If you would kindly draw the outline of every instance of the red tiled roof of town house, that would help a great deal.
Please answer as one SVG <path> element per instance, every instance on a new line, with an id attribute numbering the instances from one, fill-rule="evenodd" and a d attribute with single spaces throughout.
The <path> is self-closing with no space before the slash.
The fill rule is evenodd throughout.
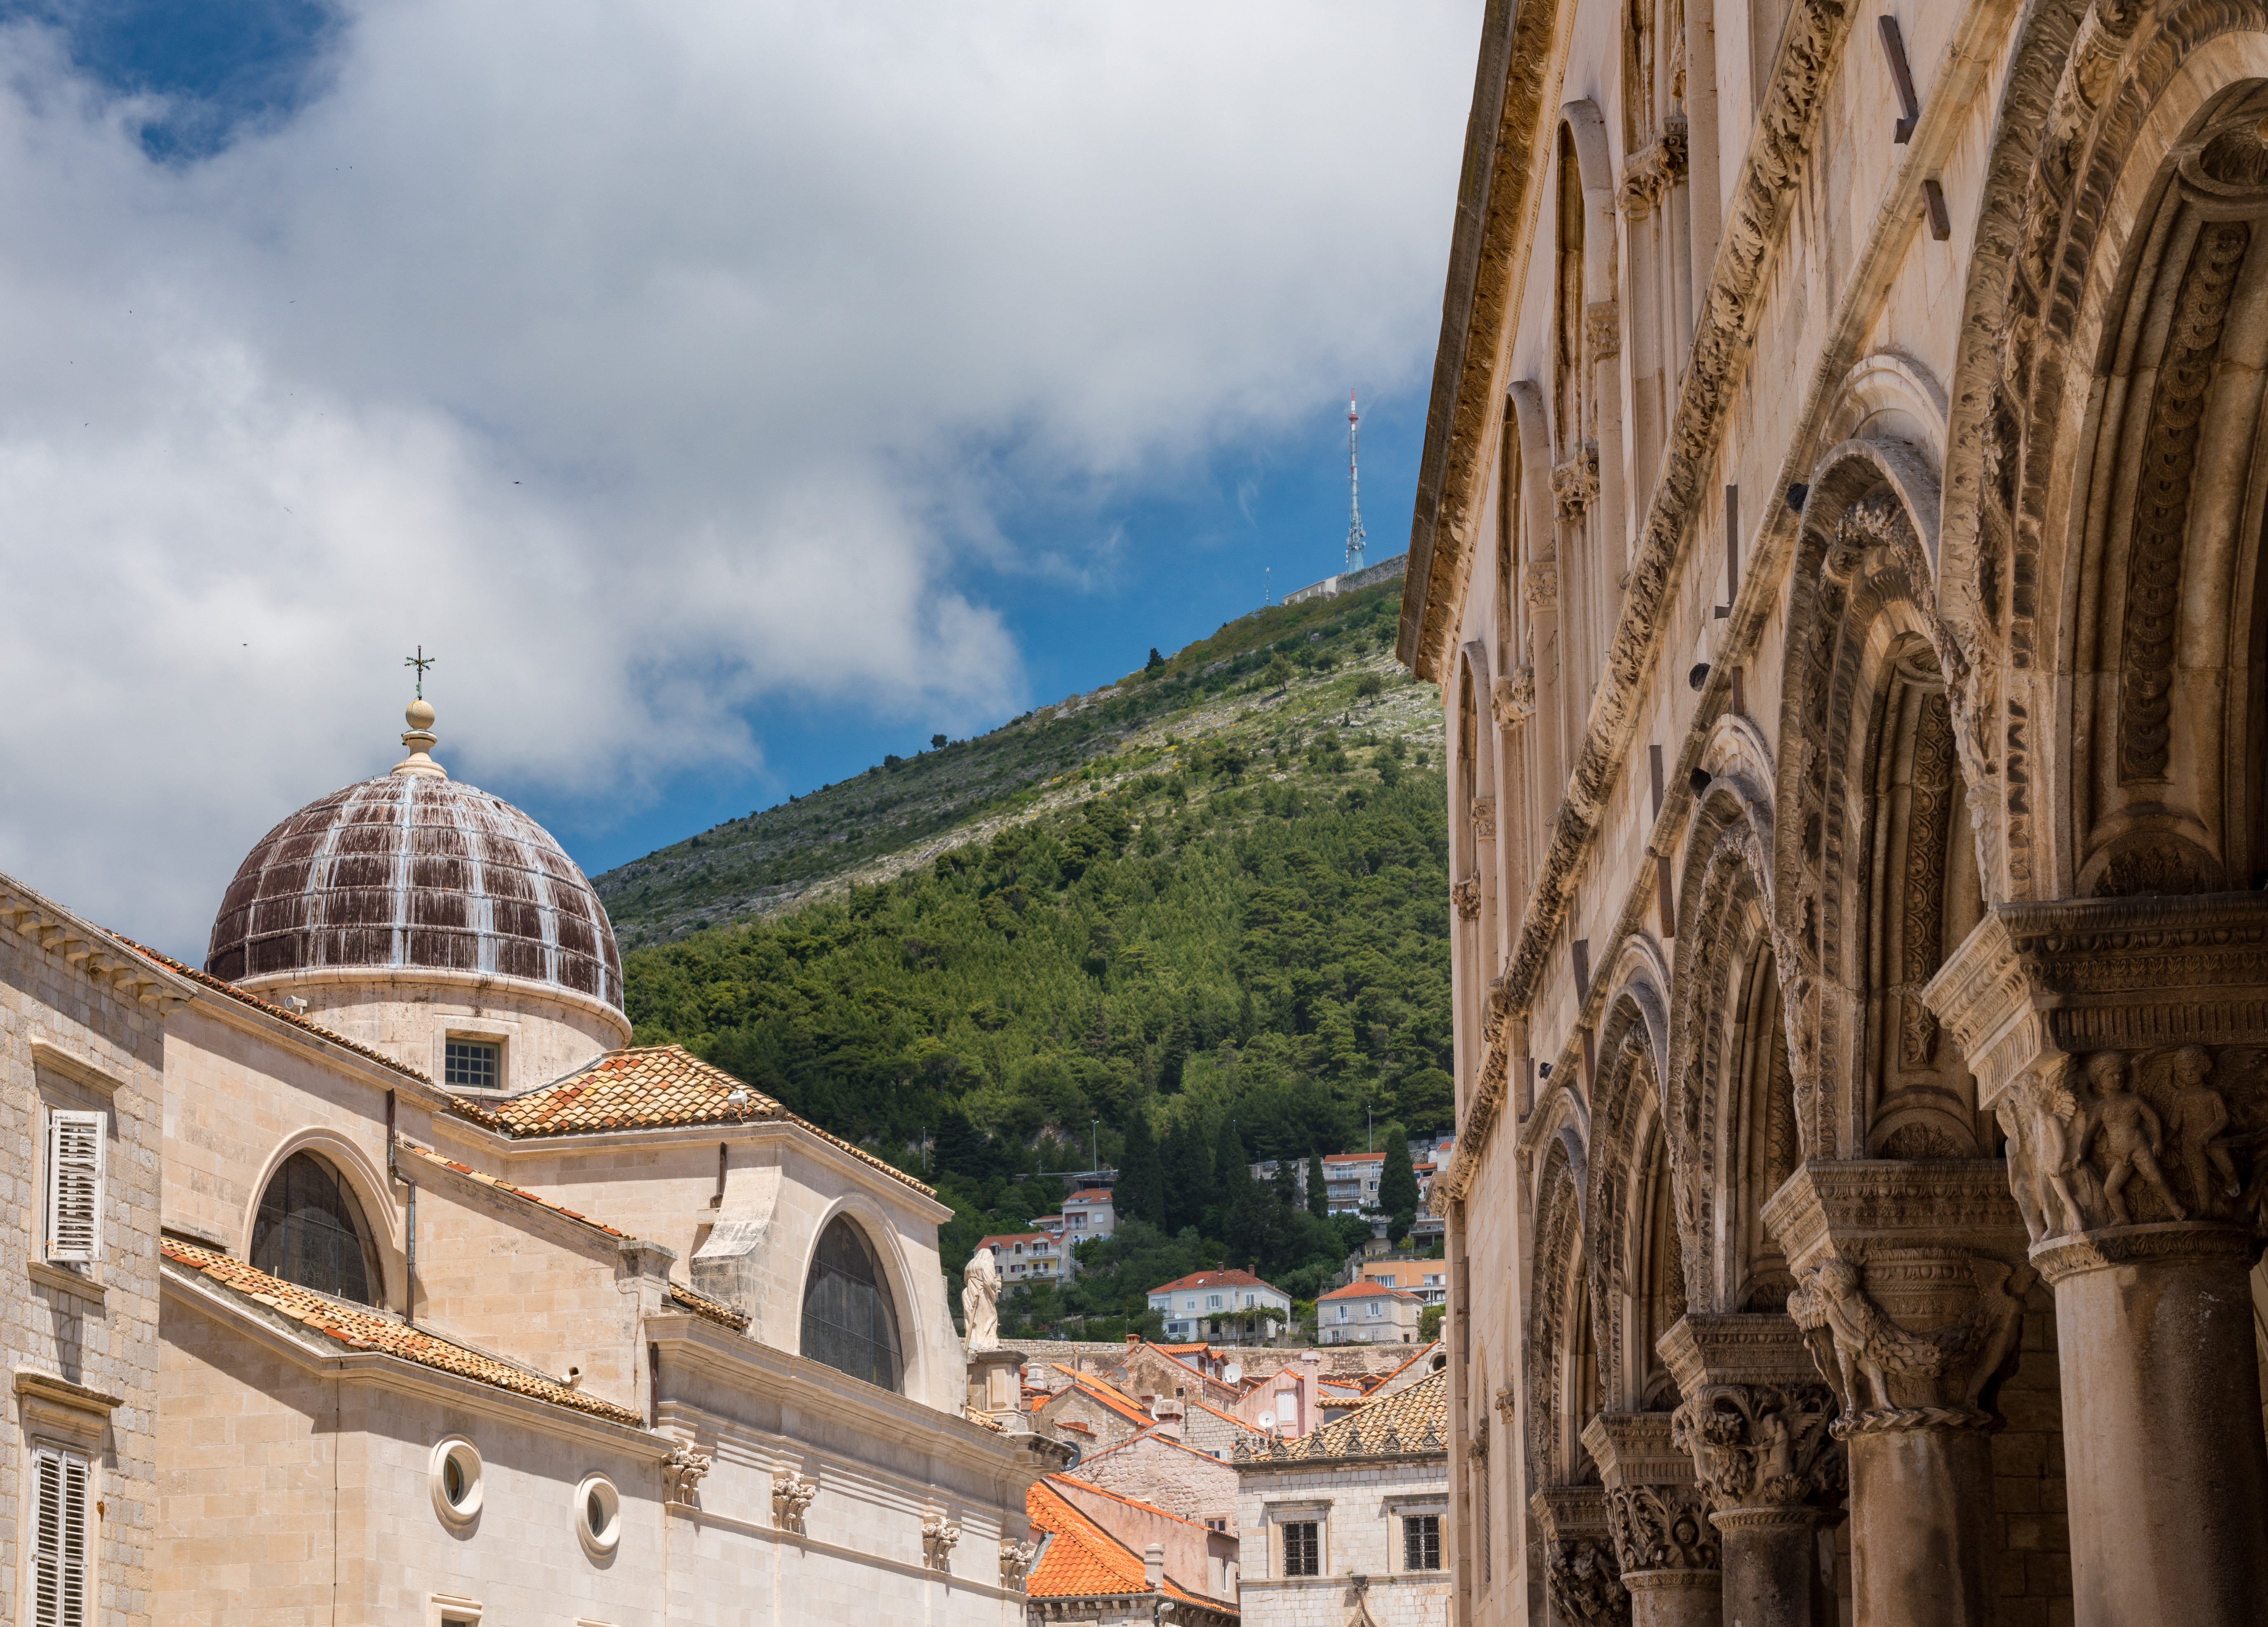
<path id="1" fill-rule="evenodd" d="M 1049 1242 L 1055 1240 L 1049 1234 L 1042 1232 L 1029 1232 L 1018 1233 L 991 1235 L 981 1239 L 976 1246 L 988 1248 L 999 1245 L 1012 1245 L 1016 1243 Z"/>
<path id="2" fill-rule="evenodd" d="M 877 1170 L 924 1195 L 934 1196 L 933 1189 L 870 1152 L 800 1118 L 773 1100 L 675 1044 L 609 1051 L 567 1077 L 512 1097 L 492 1101 L 453 1098 L 453 1112 L 475 1123 L 515 1137 L 669 1126 L 767 1121 L 792 1123 Z M 734 1092 L 742 1093 L 742 1102 L 730 1101 Z"/>
<path id="3" fill-rule="evenodd" d="M 1381 1298 L 1405 1299 L 1421 1303 L 1419 1297 L 1397 1287 L 1365 1282 L 1348 1285 L 1319 1296 L 1319 1301 L 1330 1299 Z"/>
<path id="4" fill-rule="evenodd" d="M 1055 1363 L 1057 1371 L 1066 1373 L 1071 1381 L 1064 1389 L 1076 1390 L 1087 1395 L 1125 1418 L 1146 1428 L 1157 1422 L 1137 1401 L 1107 1382 L 1088 1374 L 1075 1373 Z"/>
<path id="5" fill-rule="evenodd" d="M 1281 1292 L 1248 1271 L 1237 1269 L 1222 1269 L 1195 1273 L 1152 1288 L 1147 1292 L 1157 1293 L 1193 1288 L 1227 1286 L 1251 1286 L 1267 1288 L 1273 1292 Z"/>
<path id="6" fill-rule="evenodd" d="M 276 1277 L 223 1253 L 167 1236 L 160 1239 L 161 1254 L 169 1262 L 350 1349 L 374 1351 L 635 1428 L 644 1424 L 636 1412 L 393 1320 L 376 1310 L 336 1300 Z"/>
<path id="7" fill-rule="evenodd" d="M 1336 1163 L 1357 1163 L 1371 1161 L 1383 1159 L 1383 1153 L 1342 1153 L 1324 1155 L 1323 1161 L 1326 1165 Z"/>
<path id="8" fill-rule="evenodd" d="M 1098 1188 L 1094 1189 L 1083 1189 L 1070 1195 L 1064 1201 L 1066 1205 L 1082 1203 L 1110 1202 L 1112 1198 L 1112 1189 Z"/>
<path id="9" fill-rule="evenodd" d="M 1276 1447 L 1252 1448 L 1252 1461 L 1367 1457 L 1445 1453 L 1447 1435 L 1446 1372 L 1436 1373 L 1388 1397 L 1363 1404 L 1345 1417 Z"/>
<path id="10" fill-rule="evenodd" d="M 1027 1597 L 1056 1599 L 1149 1594 L 1144 1558 L 1077 1507 L 1043 1479 L 1033 1484 L 1027 1495 L 1027 1512 L 1033 1527 L 1053 1535 L 1025 1582 Z M 1168 1578 L 1163 1579 L 1163 1592 L 1169 1598 L 1233 1615 L 1236 1608 L 1231 1603 L 1192 1594 Z"/>
<path id="11" fill-rule="evenodd" d="M 1067 1484 L 1083 1491 L 1094 1493 L 1149 1513 L 1197 1528 L 1203 1528 L 1199 1522 L 1175 1513 L 1158 1505 L 1115 1489 L 1103 1486 L 1066 1471 L 1048 1476 L 1049 1480 Z M 1132 1443 L 1123 1442 L 1121 1447 Z"/>

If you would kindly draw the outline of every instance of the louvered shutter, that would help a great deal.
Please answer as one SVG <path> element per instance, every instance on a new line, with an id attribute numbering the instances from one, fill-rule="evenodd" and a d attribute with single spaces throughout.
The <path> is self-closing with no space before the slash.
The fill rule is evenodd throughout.
<path id="1" fill-rule="evenodd" d="M 50 1116 L 48 1156 L 47 1259 L 57 1262 L 92 1262 L 101 1258 L 104 1155 L 107 1116 L 103 1113 L 55 1111 Z"/>
<path id="2" fill-rule="evenodd" d="M 33 1455 L 35 1481 L 33 1627 L 85 1627 L 91 1616 L 87 1570 L 89 1464 L 84 1456 L 41 1447 Z"/>

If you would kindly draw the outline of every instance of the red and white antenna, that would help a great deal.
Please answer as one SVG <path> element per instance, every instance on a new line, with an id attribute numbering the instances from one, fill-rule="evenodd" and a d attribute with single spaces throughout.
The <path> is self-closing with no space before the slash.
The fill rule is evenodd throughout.
<path id="1" fill-rule="evenodd" d="M 1346 545 L 1344 570 L 1348 572 L 1359 571 L 1364 563 L 1366 535 L 1359 512 L 1358 465 L 1358 436 L 1359 417 L 1354 394 L 1351 391 L 1348 416 L 1349 436 L 1350 525 Z"/>

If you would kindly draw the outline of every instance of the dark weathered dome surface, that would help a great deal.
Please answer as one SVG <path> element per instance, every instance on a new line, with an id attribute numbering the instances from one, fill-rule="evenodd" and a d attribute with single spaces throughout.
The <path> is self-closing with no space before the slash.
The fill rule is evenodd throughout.
<path id="1" fill-rule="evenodd" d="M 298 970 L 416 968 L 492 974 L 555 985 L 621 1007 L 621 965 L 608 918 L 585 876 L 547 831 L 503 799 L 436 773 L 400 773 L 350 785 L 308 806 L 275 827 L 247 857 L 227 891 L 210 937 L 206 971 L 230 982 Z"/>

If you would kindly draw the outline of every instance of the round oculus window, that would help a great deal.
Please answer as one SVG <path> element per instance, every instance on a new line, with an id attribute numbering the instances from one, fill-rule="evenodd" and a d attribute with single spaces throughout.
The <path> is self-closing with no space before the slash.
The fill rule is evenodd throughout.
<path id="1" fill-rule="evenodd" d="M 620 1497 L 611 1480 L 602 1474 L 587 1475 L 578 1485 L 575 1506 L 577 1535 L 587 1555 L 596 1563 L 610 1560 L 619 1544 L 622 1526 Z"/>
<path id="2" fill-rule="evenodd" d="M 476 1447 L 466 1437 L 451 1436 L 437 1443 L 431 1453 L 429 1476 L 431 1498 L 437 1514 L 450 1527 L 468 1527 L 479 1515 L 485 1495 L 482 1459 Z"/>

